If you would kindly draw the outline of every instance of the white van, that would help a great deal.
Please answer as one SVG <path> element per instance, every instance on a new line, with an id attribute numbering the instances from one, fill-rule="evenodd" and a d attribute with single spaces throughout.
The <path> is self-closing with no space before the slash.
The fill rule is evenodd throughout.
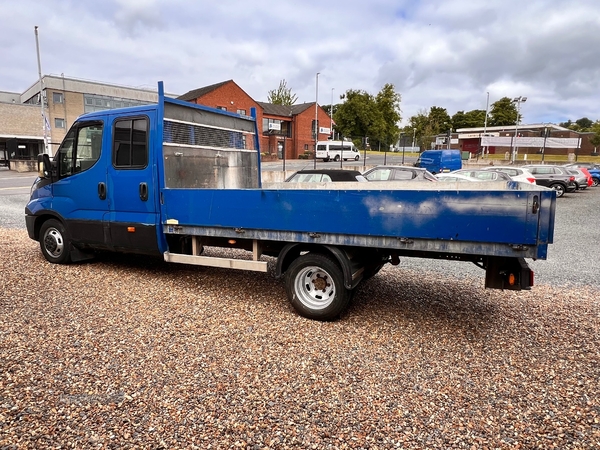
<path id="1" fill-rule="evenodd" d="M 344 161 L 351 160 L 359 161 L 361 155 L 352 142 L 346 141 L 340 141 L 329 140 L 325 141 L 318 141 L 316 149 L 316 159 L 322 159 L 325 163 L 331 160 L 338 161 L 343 157 Z"/>

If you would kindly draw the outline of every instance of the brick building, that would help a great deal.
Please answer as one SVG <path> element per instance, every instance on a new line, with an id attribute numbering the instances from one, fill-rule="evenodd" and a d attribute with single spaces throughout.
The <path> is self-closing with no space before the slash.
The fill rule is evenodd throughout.
<path id="1" fill-rule="evenodd" d="M 519 148 L 519 153 L 532 154 L 539 153 L 543 150 L 546 155 L 567 155 L 571 154 L 584 155 L 590 155 L 594 150 L 594 146 L 590 143 L 590 139 L 595 133 L 579 133 L 557 125 L 556 124 L 519 124 L 517 128 L 515 125 L 503 126 L 458 129 L 453 136 L 458 138 L 459 145 L 453 145 L 452 148 L 457 148 L 463 151 L 467 151 L 474 155 L 482 151 L 481 137 L 485 134 L 490 136 L 505 137 L 515 137 L 515 131 L 520 138 L 539 138 L 542 143 L 539 147 L 525 147 Z M 554 138 L 564 138 L 580 139 L 580 147 L 549 148 L 543 148 L 543 139 L 545 135 L 547 139 Z M 487 149 L 490 154 L 510 152 L 511 146 L 491 146 Z"/>
<path id="2" fill-rule="evenodd" d="M 0 102 L 0 165 L 8 165 L 10 159 L 28 159 L 33 154 L 37 155 L 42 149 L 43 139 L 43 134 L 41 118 L 41 110 L 39 106 L 29 105 L 16 103 L 4 103 Z"/>
<path id="3" fill-rule="evenodd" d="M 44 110 L 49 128 L 46 133 L 49 153 L 54 154 L 72 124 L 81 114 L 101 110 L 155 103 L 158 98 L 157 90 L 134 88 L 50 75 L 45 75 L 42 79 L 44 90 L 40 93 L 40 81 L 34 83 L 22 93 L 0 92 L 0 164 L 11 164 L 14 170 L 18 164 L 33 171 L 38 154 L 44 152 L 44 135 L 41 99 L 45 99 Z M 323 109 L 314 102 L 288 106 L 276 105 L 256 101 L 232 80 L 229 80 L 190 91 L 177 98 L 249 116 L 252 108 L 256 110 L 258 133 L 262 152 L 276 158 L 294 159 L 305 153 L 314 151 L 315 141 L 315 115 L 317 115 L 317 140 L 326 140 L 330 134 L 331 119 Z M 166 94 L 176 98 L 177 94 Z"/>
<path id="4" fill-rule="evenodd" d="M 153 103 L 158 100 L 157 90 L 133 88 L 63 77 L 47 75 L 42 77 L 44 89 L 40 94 L 40 81 L 35 82 L 23 93 L 0 92 L 0 164 L 10 165 L 14 170 L 35 170 L 35 163 L 38 154 L 44 152 L 44 133 L 41 102 L 44 98 L 44 110 L 49 128 L 46 132 L 49 152 L 54 155 L 70 126 L 81 114 L 94 111 Z"/>
<path id="5" fill-rule="evenodd" d="M 255 108 L 256 112 L 258 133 L 260 137 L 260 147 L 263 154 L 269 154 L 276 158 L 296 159 L 307 152 L 313 152 L 315 147 L 315 116 L 317 120 L 317 140 L 325 140 L 329 138 L 331 130 L 331 119 L 325 111 L 313 102 L 287 106 L 255 101 L 232 80 L 230 80 L 192 90 L 178 97 L 178 99 L 215 108 L 246 115 L 250 115 L 251 108 Z"/>

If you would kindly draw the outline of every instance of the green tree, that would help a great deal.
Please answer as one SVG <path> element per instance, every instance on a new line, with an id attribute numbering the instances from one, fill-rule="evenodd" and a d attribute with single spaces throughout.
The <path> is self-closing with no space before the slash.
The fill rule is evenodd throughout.
<path id="1" fill-rule="evenodd" d="M 336 124 L 335 129 L 342 135 L 346 137 L 360 138 L 372 136 L 379 136 L 383 135 L 385 131 L 385 127 L 383 115 L 377 106 L 375 98 L 370 94 L 362 90 L 349 90 L 340 97 L 346 100 L 337 107 L 334 117 Z"/>
<path id="2" fill-rule="evenodd" d="M 464 111 L 459 111 L 453 115 L 451 119 L 453 128 L 455 130 L 463 128 L 472 128 L 483 127 L 485 124 L 485 110 L 472 110 L 465 113 Z"/>
<path id="3" fill-rule="evenodd" d="M 426 110 L 421 110 L 416 115 L 411 117 L 409 120 L 410 125 L 404 129 L 408 136 L 409 131 L 415 132 L 416 143 L 422 151 L 431 148 L 431 143 L 435 141 L 435 136 L 440 132 L 430 119 L 430 113 Z"/>
<path id="4" fill-rule="evenodd" d="M 491 107 L 488 122 L 489 126 L 500 126 L 515 125 L 517 120 L 517 109 L 514 102 L 509 97 L 504 97 L 493 103 Z M 519 114 L 518 120 L 521 121 L 521 114 Z"/>
<path id="5" fill-rule="evenodd" d="M 574 122 L 570 120 L 566 122 L 561 123 L 558 125 L 567 128 L 573 131 L 582 132 L 587 132 L 592 131 L 592 127 L 594 126 L 594 122 L 592 122 L 589 118 L 585 117 L 579 119 Z"/>
<path id="6" fill-rule="evenodd" d="M 353 138 L 361 142 L 362 138 L 367 137 L 372 148 L 384 148 L 397 142 L 400 132 L 398 123 L 401 119 L 400 106 L 401 97 L 392 84 L 386 84 L 375 97 L 364 90 L 349 90 L 339 97 L 345 101 L 338 105 L 334 105 L 334 119 L 336 123 L 335 130 L 344 136 Z"/>
<path id="7" fill-rule="evenodd" d="M 389 83 L 384 85 L 380 92 L 376 96 L 375 100 L 377 108 L 380 112 L 383 120 L 382 127 L 374 137 L 378 142 L 375 144 L 380 144 L 386 147 L 398 141 L 400 130 L 398 124 L 401 119 L 401 114 L 400 106 L 401 98 L 400 94 L 395 91 L 394 85 Z"/>
<path id="8" fill-rule="evenodd" d="M 434 134 L 438 134 L 445 133 L 452 128 L 452 122 L 450 117 L 446 109 L 435 106 L 431 106 L 428 116 L 431 128 Z"/>
<path id="9" fill-rule="evenodd" d="M 577 120 L 576 123 L 579 127 L 581 132 L 586 131 L 590 131 L 590 130 L 594 123 L 589 118 L 585 117 Z"/>
<path id="10" fill-rule="evenodd" d="M 565 122 L 559 123 L 559 126 L 570 129 L 572 129 L 573 125 L 574 127 L 575 125 L 569 118 L 569 120 Z"/>
<path id="11" fill-rule="evenodd" d="M 297 100 L 297 95 L 292 93 L 292 89 L 287 87 L 287 83 L 285 79 L 281 80 L 278 88 L 274 90 L 269 90 L 267 98 L 268 102 L 272 104 L 283 105 L 289 106 L 294 104 Z"/>
<path id="12" fill-rule="evenodd" d="M 594 147 L 594 152 L 597 152 L 597 149 L 600 145 L 600 121 L 596 120 L 598 121 L 595 122 L 589 127 L 590 131 L 595 133 L 594 135 L 590 137 L 589 141 Z"/>

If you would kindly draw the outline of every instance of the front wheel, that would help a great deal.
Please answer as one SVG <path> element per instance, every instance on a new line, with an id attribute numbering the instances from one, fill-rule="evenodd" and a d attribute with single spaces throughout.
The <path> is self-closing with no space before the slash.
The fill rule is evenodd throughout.
<path id="1" fill-rule="evenodd" d="M 47 261 L 57 264 L 65 264 L 71 261 L 70 248 L 70 240 L 65 228 L 61 222 L 54 219 L 50 219 L 43 224 L 40 230 L 40 246 L 43 254 Z"/>
<path id="2" fill-rule="evenodd" d="M 326 321 L 337 318 L 347 306 L 351 296 L 351 291 L 345 288 L 342 271 L 336 262 L 326 255 L 308 253 L 299 257 L 291 263 L 285 275 L 285 285 L 288 298 L 293 307 L 301 316 L 311 319 Z"/>
<path id="3" fill-rule="evenodd" d="M 566 190 L 565 186 L 559 183 L 555 183 L 550 186 L 550 188 L 554 189 L 556 192 L 556 194 L 557 198 L 562 197 L 564 194 Z"/>
<path id="4" fill-rule="evenodd" d="M 358 154 L 357 157 L 356 155 L 354 159 L 356 160 L 354 161 L 359 161 L 360 158 Z"/>

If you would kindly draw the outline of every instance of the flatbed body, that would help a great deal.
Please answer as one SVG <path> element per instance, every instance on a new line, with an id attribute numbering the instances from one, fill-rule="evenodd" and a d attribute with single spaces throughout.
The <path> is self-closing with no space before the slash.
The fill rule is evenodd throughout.
<path id="1" fill-rule="evenodd" d="M 73 124 L 52 162 L 47 155 L 40 155 L 40 177 L 34 185 L 25 212 L 29 237 L 39 241 L 43 254 L 49 262 L 62 263 L 87 259 L 99 250 L 158 255 L 171 262 L 249 270 L 267 271 L 264 255 L 277 257 L 276 277 L 285 277 L 288 297 L 298 312 L 306 317 L 328 320 L 341 313 L 353 290 L 387 263 L 397 264 L 399 257 L 441 258 L 471 261 L 486 269 L 486 288 L 529 289 L 534 279 L 524 259 L 545 259 L 553 239 L 556 196 L 553 190 L 518 182 L 494 182 L 459 184 L 420 182 L 262 183 L 256 115 L 242 116 L 165 97 L 160 82 L 158 104 L 85 114 Z M 203 249 L 210 246 L 248 250 L 252 257 L 239 260 L 204 256 Z"/>

